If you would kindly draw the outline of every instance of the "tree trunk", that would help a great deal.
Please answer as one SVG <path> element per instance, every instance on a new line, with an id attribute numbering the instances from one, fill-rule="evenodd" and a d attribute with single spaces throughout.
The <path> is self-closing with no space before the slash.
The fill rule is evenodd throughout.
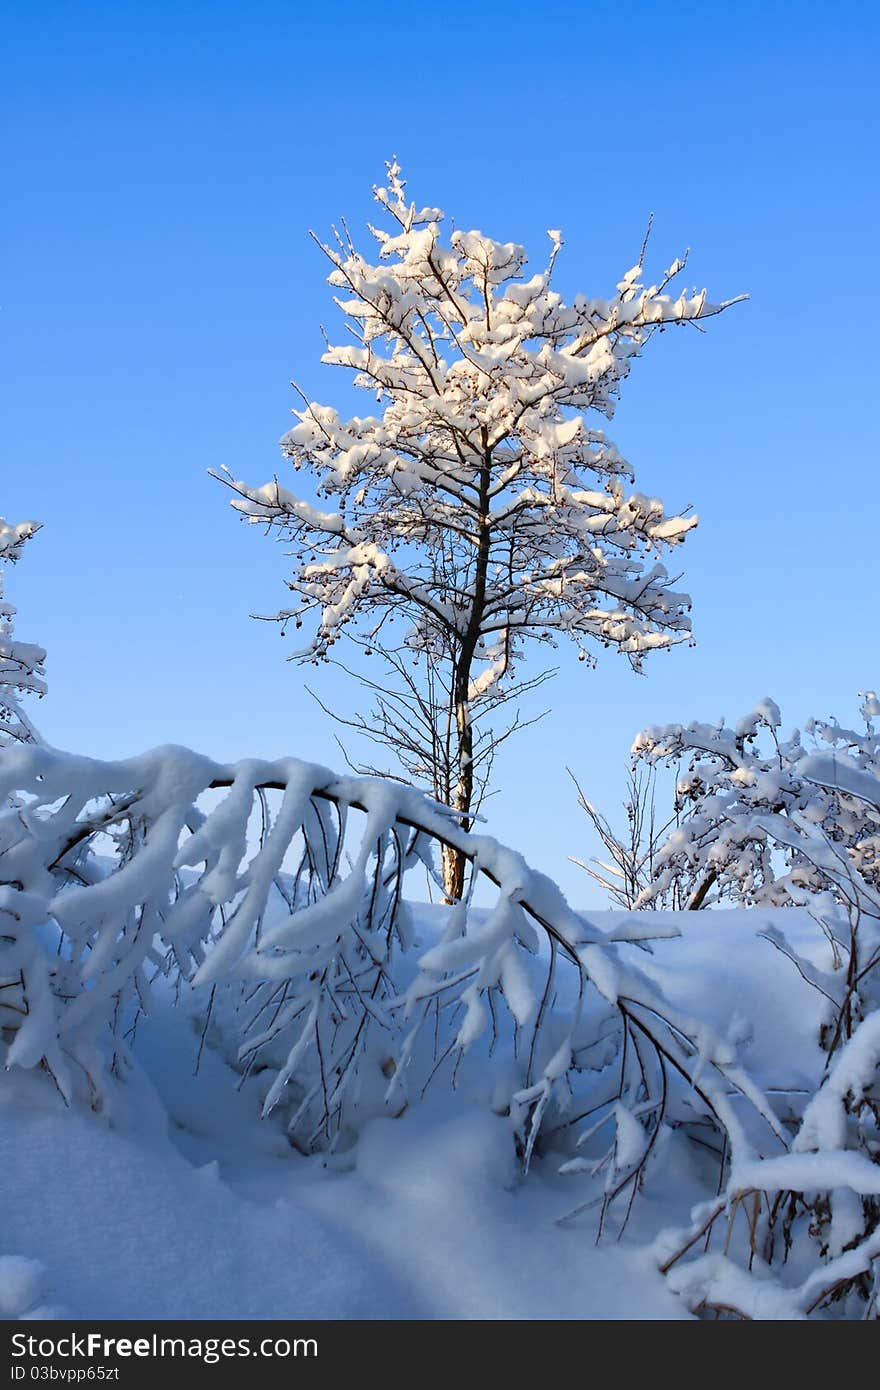
<path id="1" fill-rule="evenodd" d="M 465 666 L 459 665 L 455 679 L 455 702 L 458 778 L 451 800 L 452 808 L 461 814 L 459 823 L 464 830 L 470 830 L 472 821 L 469 814 L 472 806 L 474 785 L 473 766 L 473 733 L 471 724 L 468 694 L 470 682 L 470 660 Z M 443 872 L 445 897 L 448 903 L 459 901 L 464 891 L 465 857 L 461 852 L 447 846 L 443 852 Z"/>
<path id="2" fill-rule="evenodd" d="M 452 801 L 453 810 L 462 813 L 459 822 L 463 830 L 470 831 L 474 784 L 473 755 L 473 731 L 470 716 L 470 687 L 473 660 L 483 623 L 491 543 L 489 494 L 492 462 L 491 452 L 487 449 L 483 457 L 480 479 L 479 541 L 474 574 L 473 598 L 468 625 L 453 675 L 453 694 L 456 724 L 458 777 Z M 444 888 L 447 902 L 460 901 L 464 889 L 465 857 L 460 851 L 450 850 L 443 855 Z"/>

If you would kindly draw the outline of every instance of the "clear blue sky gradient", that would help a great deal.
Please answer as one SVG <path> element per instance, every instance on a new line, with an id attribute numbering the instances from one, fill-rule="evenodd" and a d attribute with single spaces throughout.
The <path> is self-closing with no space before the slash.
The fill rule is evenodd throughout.
<path id="1" fill-rule="evenodd" d="M 867 3 L 592 4 L 551 9 L 486 0 L 429 7 L 275 3 L 6 3 L 1 63 L 5 168 L 1 308 L 4 399 L 0 515 L 43 519 L 46 528 L 8 579 L 22 635 L 49 648 L 50 695 L 33 713 L 55 745 L 115 757 L 166 741 L 189 744 L 220 758 L 291 753 L 341 765 L 333 734 L 274 628 L 248 618 L 283 604 L 284 550 L 236 521 L 210 466 L 262 483 L 280 466 L 276 440 L 289 425 L 293 376 L 318 399 L 345 405 L 343 378 L 320 365 L 320 323 L 337 328 L 323 261 L 307 235 L 344 215 L 357 233 L 377 213 L 369 193 L 392 152 L 400 156 L 414 198 L 441 205 L 459 224 L 525 244 L 543 265 L 547 226 L 564 229 L 561 289 L 604 294 L 636 259 L 649 212 L 655 213 L 650 262 L 659 271 L 687 245 L 693 248 L 686 279 L 720 298 L 747 291 L 752 299 L 698 332 L 665 333 L 636 365 L 610 432 L 635 465 L 639 487 L 675 506 L 694 503 L 702 523 L 678 555 L 692 596 L 698 648 L 655 655 L 642 679 L 609 653 L 591 673 L 563 648 L 549 717 L 502 758 L 488 825 L 586 904 L 597 899 L 565 857 L 588 848 L 565 764 L 603 806 L 620 802 L 632 735 L 647 722 L 738 715 L 770 693 L 796 725 L 813 713 L 853 717 L 858 689 L 880 684 L 877 650 L 877 138 L 876 61 L 880 7 Z M 356 692 L 329 671 L 318 676 L 323 698 L 350 711 Z"/>

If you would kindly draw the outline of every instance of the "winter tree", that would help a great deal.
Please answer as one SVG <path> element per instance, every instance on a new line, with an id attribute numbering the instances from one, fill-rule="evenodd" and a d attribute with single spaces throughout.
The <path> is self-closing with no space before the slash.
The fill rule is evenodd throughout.
<path id="1" fill-rule="evenodd" d="M 45 652 L 35 645 L 16 640 L 13 635 L 15 608 L 4 600 L 4 563 L 18 561 L 25 543 L 40 527 L 40 522 L 30 521 L 11 526 L 0 516 L 0 746 L 13 741 L 39 742 L 34 727 L 20 705 L 20 695 L 31 693 L 41 696 L 46 692 L 43 667 Z"/>
<path id="2" fill-rule="evenodd" d="M 705 293 L 666 292 L 686 263 L 680 259 L 654 284 L 643 284 L 643 254 L 609 297 L 563 300 L 551 281 L 563 238 L 553 230 L 545 269 L 526 279 L 524 248 L 469 230 L 443 235 L 443 212 L 409 202 L 397 162 L 388 165 L 387 185 L 373 191 L 390 225 L 372 228 L 374 259 L 359 253 L 345 228 L 321 248 L 332 266 L 329 280 L 354 342 L 326 348 L 322 361 L 354 372 L 354 384 L 375 396 L 378 413 L 344 419 L 337 410 L 302 397 L 296 425 L 282 440 L 283 454 L 315 483 L 318 504 L 274 480 L 258 488 L 226 477 L 238 496 L 233 504 L 250 521 L 276 529 L 293 548 L 292 603 L 276 615 L 282 625 L 308 628 L 298 659 L 324 661 L 344 634 L 390 666 L 374 684 L 375 712 L 359 724 L 401 752 L 407 776 L 428 782 L 468 829 L 499 735 L 493 716 L 523 690 L 519 670 L 527 647 L 572 638 L 585 662 L 596 644 L 624 653 L 637 670 L 646 654 L 689 638 L 689 597 L 677 591 L 659 556 L 682 542 L 697 520 L 694 515 L 667 515 L 660 500 L 633 489 L 633 470 L 592 418 L 612 416 L 622 382 L 648 339 L 671 324 L 694 324 L 728 306 L 709 303 Z M 462 857 L 449 850 L 443 862 L 446 896 L 456 899 L 462 888 Z"/>

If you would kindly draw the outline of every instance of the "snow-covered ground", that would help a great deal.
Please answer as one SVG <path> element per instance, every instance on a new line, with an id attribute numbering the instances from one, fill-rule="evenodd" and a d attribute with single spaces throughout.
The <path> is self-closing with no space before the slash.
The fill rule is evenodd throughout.
<path id="1" fill-rule="evenodd" d="M 199 1035 L 188 1012 L 165 999 L 138 1031 L 133 1074 L 114 1088 L 108 1114 L 66 1107 L 44 1073 L 12 1071 L 0 1080 L 0 1151 L 6 1195 L 0 1265 L 1 1316 L 145 1319 L 333 1318 L 672 1319 L 691 1316 L 655 1268 L 648 1242 L 662 1227 L 686 1221 L 689 1204 L 706 1196 L 711 1175 L 685 1143 L 668 1145 L 621 1241 L 613 1230 L 597 1246 L 593 1211 L 560 1226 L 556 1221 L 583 1200 L 582 1179 L 558 1174 L 561 1158 L 545 1152 L 524 1180 L 519 1173 L 509 1121 L 488 1106 L 477 1066 L 462 1073 L 457 1091 L 443 1074 L 398 1117 L 369 1120 L 353 1153 L 337 1160 L 302 1156 L 287 1144 L 279 1111 L 262 1121 L 256 1089 L 244 1087 L 217 1051 L 206 1047 L 195 1075 Z M 776 913 L 703 912 L 683 918 L 684 938 L 656 943 L 652 957 L 638 951 L 638 962 L 676 1002 L 740 1039 L 753 1027 L 743 1058 L 767 1088 L 813 1085 L 820 1065 L 814 993 L 802 985 L 791 964 L 757 934 Z M 786 910 L 788 935 L 816 941 L 815 925 Z M 437 909 L 420 913 L 420 932 L 436 932 Z M 589 914 L 606 931 L 619 922 L 622 914 Z"/>

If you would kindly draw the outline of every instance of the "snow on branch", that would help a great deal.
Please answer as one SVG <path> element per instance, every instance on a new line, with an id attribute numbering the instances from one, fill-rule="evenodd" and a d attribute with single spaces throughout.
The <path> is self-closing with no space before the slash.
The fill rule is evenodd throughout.
<path id="1" fill-rule="evenodd" d="M 806 895 L 816 907 L 824 900 L 833 918 L 835 907 L 880 917 L 880 739 L 871 720 L 871 692 L 863 707 L 864 730 L 851 730 L 832 720 L 811 720 L 804 731 L 782 737 L 779 707 L 767 699 L 735 726 L 696 724 L 644 729 L 632 746 L 635 759 L 674 764 L 679 770 L 676 792 L 681 821 L 656 857 L 656 882 L 643 896 L 658 892 L 678 876 L 711 877 L 717 893 L 748 903 L 777 906 L 803 904 Z M 875 935 L 866 923 L 865 934 L 876 947 Z"/>
<path id="2" fill-rule="evenodd" d="M 4 563 L 13 563 L 20 558 L 25 544 L 40 528 L 41 523 L 32 521 L 11 525 L 0 516 L 0 746 L 11 741 L 35 742 L 39 740 L 34 728 L 21 706 L 20 697 L 31 693 L 41 697 L 46 691 L 44 673 L 45 651 L 36 645 L 15 639 L 13 630 L 16 609 L 4 600 Z"/>
<path id="3" fill-rule="evenodd" d="M 880 1241 L 880 1164 L 878 1160 L 878 1101 L 876 1079 L 880 1062 L 880 1012 L 874 1011 L 861 1024 L 836 1057 L 819 1090 L 807 1104 L 787 1155 L 733 1161 L 723 1199 L 694 1210 L 690 1229 L 664 1232 L 655 1245 L 655 1253 L 672 1286 L 695 1311 L 710 1310 L 752 1320 L 802 1319 L 838 1304 L 849 1305 L 848 1317 L 878 1317 Z M 721 1217 L 729 1220 L 724 1250 L 685 1258 Z M 807 1227 L 819 1250 L 805 1268 L 800 1228 Z M 801 1259 L 785 1267 L 797 1239 Z"/>
<path id="4" fill-rule="evenodd" d="M 355 249 L 347 234 L 320 245 L 355 342 L 326 349 L 323 361 L 354 371 L 355 384 L 374 395 L 380 413 L 343 420 L 335 409 L 306 400 L 281 445 L 295 469 L 306 469 L 317 481 L 319 496 L 338 498 L 338 509 L 327 513 L 275 482 L 259 487 L 231 481 L 240 499 L 232 504 L 250 521 L 280 527 L 295 544 L 296 566 L 289 583 L 298 601 L 279 618 L 318 624 L 302 654 L 323 656 L 347 621 L 404 600 L 463 637 L 475 606 L 474 573 L 482 532 L 489 542 L 488 589 L 477 620 L 482 633 L 508 629 L 519 640 L 546 627 L 620 647 L 636 661 L 654 645 L 667 645 L 687 632 L 687 596 L 673 593 L 663 566 L 645 567 L 638 554 L 678 544 L 696 523 L 696 516 L 666 516 L 661 501 L 629 489 L 633 471 L 602 431 L 587 425 L 589 411 L 609 418 L 632 362 L 659 328 L 701 321 L 736 301 L 711 304 L 704 292 L 666 292 L 685 264 L 678 260 L 656 284 L 644 283 L 640 262 L 606 299 L 579 295 L 568 305 L 552 287 L 553 264 L 562 242 L 558 232 L 549 233 L 553 251 L 544 270 L 525 280 L 526 251 L 476 231 L 455 231 L 444 241 L 441 210 L 408 203 L 397 162 L 388 165 L 388 185 L 373 192 L 395 225 L 391 232 L 370 228 L 379 258 L 372 262 Z M 432 558 L 446 544 L 459 592 L 431 599 L 436 586 Z"/>

